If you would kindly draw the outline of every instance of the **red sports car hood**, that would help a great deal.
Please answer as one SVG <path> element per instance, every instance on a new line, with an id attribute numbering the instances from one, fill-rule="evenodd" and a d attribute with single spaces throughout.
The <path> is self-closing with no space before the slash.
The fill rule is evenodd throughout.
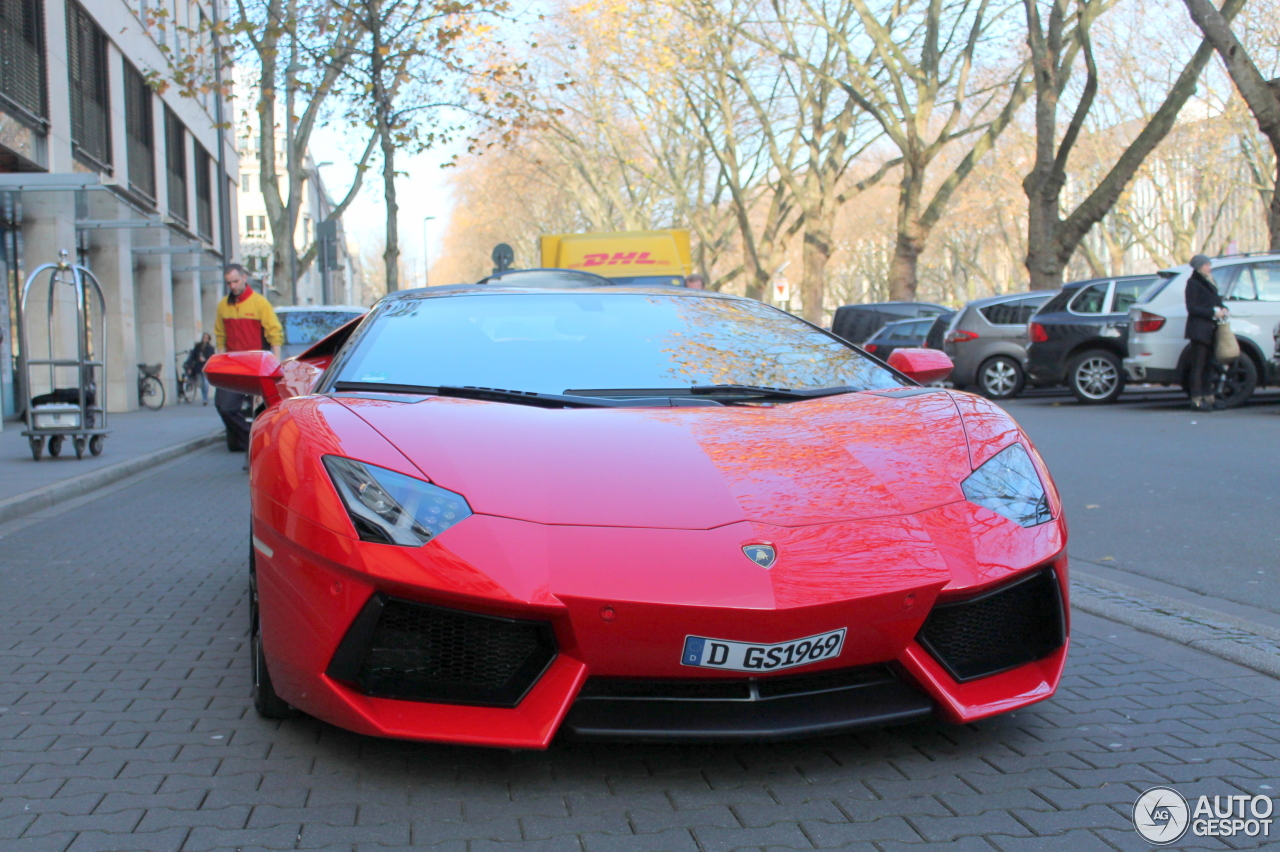
<path id="1" fill-rule="evenodd" d="M 546 409 L 503 403 L 437 398 L 409 404 L 347 398 L 342 402 L 390 441 L 432 482 L 465 496 L 475 512 L 548 524 L 685 529 L 707 529 L 744 520 L 792 526 L 903 515 L 964 499 L 958 485 L 971 470 L 963 423 L 949 393 L 933 392 L 900 397 L 858 393 L 772 406 L 652 408 Z"/>

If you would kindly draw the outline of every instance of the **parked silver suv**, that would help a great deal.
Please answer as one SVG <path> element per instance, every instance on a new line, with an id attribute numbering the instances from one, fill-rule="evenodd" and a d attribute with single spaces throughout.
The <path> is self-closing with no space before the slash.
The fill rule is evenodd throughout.
<path id="1" fill-rule="evenodd" d="M 1257 387 L 1280 384 L 1280 366 L 1268 356 L 1276 350 L 1276 332 L 1280 315 L 1280 252 L 1212 258 L 1213 277 L 1230 313 L 1230 324 L 1243 353 L 1226 372 L 1220 400 L 1229 407 L 1244 403 Z M 1187 264 L 1160 272 L 1162 280 L 1153 286 L 1130 308 L 1129 355 L 1123 362 L 1130 381 L 1187 386 L 1190 350 L 1184 335 L 1186 322 L 1185 288 L 1192 271 Z"/>
<path id="2" fill-rule="evenodd" d="M 955 364 L 950 379 L 957 388 L 971 387 L 991 399 L 1011 399 L 1021 392 L 1026 382 L 1025 367 L 1029 320 L 1039 307 L 1056 293 L 1048 291 L 988 297 L 971 301 L 956 314 L 944 338 L 943 350 Z"/>

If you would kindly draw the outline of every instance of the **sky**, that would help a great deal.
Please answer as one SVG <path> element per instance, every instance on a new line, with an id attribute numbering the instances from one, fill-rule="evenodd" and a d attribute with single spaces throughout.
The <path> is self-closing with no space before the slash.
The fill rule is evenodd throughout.
<path id="1" fill-rule="evenodd" d="M 441 167 L 456 153 L 454 148 L 447 147 L 424 154 L 397 158 L 397 170 L 405 173 L 397 181 L 397 199 L 400 210 L 400 241 L 407 287 L 423 286 L 423 217 L 434 216 L 434 220 L 426 223 L 428 251 L 433 255 L 439 252 L 452 206 L 447 182 L 449 171 Z M 354 177 L 362 140 L 349 136 L 343 124 L 336 122 L 330 126 L 317 129 L 312 137 L 311 152 L 316 163 L 331 162 L 322 169 L 328 193 L 338 201 Z M 342 219 L 352 252 L 362 253 L 370 246 L 381 246 L 385 227 L 385 209 L 381 171 L 366 172 L 363 186 Z"/>

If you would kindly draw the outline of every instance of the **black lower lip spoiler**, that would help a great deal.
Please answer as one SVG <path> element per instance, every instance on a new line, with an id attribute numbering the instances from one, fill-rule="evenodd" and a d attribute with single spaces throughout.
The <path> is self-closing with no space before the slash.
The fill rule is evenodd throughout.
<path id="1" fill-rule="evenodd" d="M 917 689 L 895 678 L 821 693 L 788 696 L 757 701 L 709 700 L 683 701 L 636 698 L 579 698 L 571 708 L 560 730 L 573 739 L 652 742 L 718 742 L 773 741 L 826 736 L 860 728 L 889 726 L 916 721 L 933 715 L 933 700 Z"/>

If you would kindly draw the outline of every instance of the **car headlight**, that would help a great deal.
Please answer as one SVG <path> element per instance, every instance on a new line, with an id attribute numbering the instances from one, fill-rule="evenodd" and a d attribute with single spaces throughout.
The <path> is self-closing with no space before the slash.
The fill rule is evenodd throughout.
<path id="1" fill-rule="evenodd" d="M 1047 495 L 1034 465 L 1022 444 L 1014 443 L 991 458 L 964 480 L 961 487 L 967 499 L 1009 519 L 1025 528 L 1044 523 L 1052 519 Z"/>
<path id="2" fill-rule="evenodd" d="M 323 457 L 323 462 L 347 510 L 360 538 L 365 541 L 418 547 L 473 514 L 470 507 L 462 496 L 424 481 L 389 470 L 341 457 L 328 455 Z"/>

